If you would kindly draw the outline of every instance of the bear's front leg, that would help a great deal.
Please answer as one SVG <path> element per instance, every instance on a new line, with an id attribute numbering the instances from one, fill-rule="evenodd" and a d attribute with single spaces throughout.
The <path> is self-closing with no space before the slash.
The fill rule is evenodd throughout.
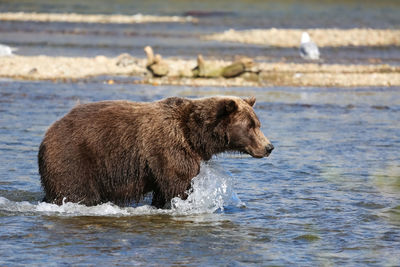
<path id="1" fill-rule="evenodd" d="M 159 209 L 164 208 L 166 204 L 167 201 L 166 201 L 165 197 L 160 190 L 156 189 L 158 190 L 154 190 L 153 193 L 152 201 L 151 205 Z"/>
<path id="2" fill-rule="evenodd" d="M 152 189 L 153 193 L 152 205 L 158 208 L 170 208 L 171 200 L 175 197 L 179 197 L 183 199 L 187 199 L 187 191 L 191 186 L 191 180 L 200 172 L 200 159 L 185 153 L 174 152 L 166 158 L 170 160 L 163 159 L 156 162 L 150 162 L 149 165 L 153 174 L 153 185 Z M 171 153 L 169 150 L 163 154 Z"/>
<path id="3" fill-rule="evenodd" d="M 191 187 L 191 180 L 185 181 L 179 180 L 181 181 L 175 181 L 175 183 L 173 183 L 173 187 L 172 188 L 172 184 L 163 188 L 165 190 L 162 190 L 158 188 L 154 190 L 153 191 L 153 196 L 151 205 L 156 207 L 157 208 L 171 208 L 171 200 L 175 197 L 179 197 L 184 200 L 186 200 L 188 196 L 187 192 Z"/>

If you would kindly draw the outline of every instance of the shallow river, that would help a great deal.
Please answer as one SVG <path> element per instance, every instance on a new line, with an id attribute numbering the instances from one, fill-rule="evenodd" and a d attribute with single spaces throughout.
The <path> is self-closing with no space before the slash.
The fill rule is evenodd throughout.
<path id="1" fill-rule="evenodd" d="M 19 82 L 2 80 L 0 87 L 0 265 L 97 265 L 101 266 L 122 265 L 271 266 L 361 266 L 395 266 L 400 264 L 400 88 L 328 89 L 305 88 L 221 88 L 157 87 L 125 84 L 107 85 L 94 80 L 85 83 L 57 84 L 46 82 Z M 256 112 L 261 120 L 263 132 L 271 139 L 276 148 L 269 158 L 256 159 L 236 154 L 221 154 L 202 166 L 202 171 L 194 181 L 194 190 L 188 201 L 174 200 L 174 208 L 170 210 L 158 210 L 151 208 L 146 200 L 138 206 L 122 208 L 109 204 L 92 207 L 69 203 L 59 206 L 39 202 L 43 196 L 37 169 L 37 149 L 47 127 L 76 104 L 106 99 L 128 99 L 138 101 L 150 101 L 173 95 L 189 97 L 206 96 L 224 94 L 244 96 L 253 95 L 257 97 Z"/>

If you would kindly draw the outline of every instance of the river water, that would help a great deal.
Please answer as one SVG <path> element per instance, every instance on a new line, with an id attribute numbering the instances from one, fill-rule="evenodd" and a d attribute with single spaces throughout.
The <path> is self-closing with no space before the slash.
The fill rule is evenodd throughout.
<path id="1" fill-rule="evenodd" d="M 115 85 L 104 84 L 108 76 L 67 83 L 0 80 L 0 266 L 28 265 L 33 266 L 88 265 L 158 266 L 162 265 L 187 266 L 400 266 L 400 88 L 336 88 L 238 87 L 232 88 L 134 85 L 129 78 L 117 78 Z M 149 197 L 138 205 L 123 208 L 107 203 L 94 207 L 69 203 L 59 206 L 40 202 L 43 197 L 37 165 L 38 147 L 47 128 L 76 104 L 109 99 L 127 99 L 135 101 L 151 101 L 170 96 L 200 97 L 214 95 L 257 96 L 255 110 L 262 124 L 262 129 L 276 147 L 269 158 L 255 159 L 239 154 L 221 154 L 202 166 L 201 173 L 193 181 L 193 191 L 186 202 L 175 198 L 171 210 L 158 210 L 149 206 Z M 300 62 L 297 49 L 283 49 L 237 44 L 224 44 L 198 39 L 202 34 L 223 31 L 230 28 L 241 29 L 278 27 L 291 28 L 352 28 L 357 27 L 398 28 L 400 6 L 397 1 L 314 1 L 230 1 L 228 6 L 225 1 L 126 1 L 60 1 L 38 0 L 0 1 L 0 11 L 101 13 L 108 14 L 197 15 L 200 20 L 197 24 L 180 24 L 156 23 L 133 25 L 66 23 L 0 22 L 0 42 L 17 47 L 19 55 L 116 56 L 125 52 L 144 57 L 143 47 L 149 44 L 164 56 L 194 58 L 199 53 L 212 57 L 232 58 L 236 55 L 247 55 L 258 60 Z M 321 48 L 324 63 L 369 64 L 371 57 L 375 62 L 398 65 L 400 61 L 399 47 L 347 47 Z"/>
<path id="2" fill-rule="evenodd" d="M 2 80 L 0 84 L 1 91 L 0 100 L 0 265 L 26 264 L 31 265 L 153 265 L 291 266 L 316 266 L 349 265 L 394 266 L 400 263 L 400 216 L 400 88 L 325 89 L 321 88 L 197 88 L 119 84 L 110 85 L 94 80 L 83 83 L 57 84 L 46 82 L 23 82 Z M 58 206 L 39 202 L 43 196 L 36 161 L 38 146 L 47 127 L 76 104 L 107 99 L 128 99 L 136 101 L 150 101 L 173 95 L 188 97 L 198 97 L 225 94 L 242 96 L 253 95 L 257 97 L 255 109 L 262 123 L 262 130 L 272 141 L 276 148 L 269 158 L 256 159 L 236 154 L 221 154 L 202 166 L 202 171 L 194 181 L 194 191 L 186 202 L 176 198 L 172 210 L 158 210 L 151 208 L 147 199 L 138 206 L 120 208 L 108 203 L 94 207 L 68 203 Z"/>

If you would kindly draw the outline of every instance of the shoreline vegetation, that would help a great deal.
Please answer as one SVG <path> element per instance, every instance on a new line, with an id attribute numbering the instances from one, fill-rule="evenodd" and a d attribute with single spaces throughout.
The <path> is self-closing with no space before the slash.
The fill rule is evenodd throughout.
<path id="1" fill-rule="evenodd" d="M 205 86 L 310 86 L 339 87 L 376 86 L 400 86 L 400 66 L 380 65 L 350 65 L 306 63 L 256 63 L 258 74 L 246 73 L 236 78 L 212 77 L 194 77 L 193 70 L 197 65 L 196 59 L 190 60 L 175 58 L 167 58 L 162 61 L 170 68 L 167 76 L 156 78 L 146 69 L 146 59 L 133 57 L 128 54 L 123 54 L 114 58 L 99 56 L 93 58 L 85 57 L 19 56 L 0 57 L 0 77 L 5 78 L 28 80 L 46 80 L 66 82 L 102 76 L 112 77 L 109 83 L 114 83 L 120 77 L 139 77 L 134 83 L 147 83 L 157 85 L 182 85 Z M 207 64 L 217 68 L 227 66 L 233 62 L 219 60 L 207 60 Z"/>
<path id="2" fill-rule="evenodd" d="M 91 57 L 37 56 L 21 56 L 17 55 L 0 57 L 0 77 L 5 78 L 29 80 L 48 80 L 64 82 L 86 79 L 102 76 L 111 77 L 110 83 L 118 82 L 121 76 L 134 78 L 133 83 L 147 83 L 157 85 L 225 86 L 312 86 L 335 87 L 383 86 L 400 86 L 400 66 L 384 64 L 353 65 L 337 64 L 327 64 L 322 61 L 298 63 L 282 62 L 254 62 L 250 59 L 234 62 L 219 60 L 205 60 L 200 67 L 199 59 L 184 59 L 177 57 L 162 59 L 156 55 L 151 66 L 145 59 L 132 56 L 128 54 L 123 54 L 114 58 L 102 56 Z M 361 47 L 365 46 L 382 47 L 394 46 L 400 48 L 400 30 L 396 29 L 306 29 L 319 47 L 344 47 L 348 46 Z M 52 22 L 91 23 L 148 23 L 152 22 L 191 23 L 197 23 L 198 19 L 191 17 L 170 16 L 134 15 L 88 15 L 72 13 L 65 14 L 9 12 L 0 14 L 0 21 L 29 21 Z M 299 47 L 301 33 L 305 30 L 297 29 L 278 29 L 272 28 L 237 31 L 232 29 L 224 32 L 204 35 L 199 38 L 204 41 L 234 42 L 272 47 Z M 243 72 L 239 75 L 232 75 L 227 78 L 226 73 L 236 73 L 243 66 Z M 166 72 L 160 77 L 153 72 L 158 69 Z M 244 65 L 251 64 L 251 71 L 247 71 Z"/>

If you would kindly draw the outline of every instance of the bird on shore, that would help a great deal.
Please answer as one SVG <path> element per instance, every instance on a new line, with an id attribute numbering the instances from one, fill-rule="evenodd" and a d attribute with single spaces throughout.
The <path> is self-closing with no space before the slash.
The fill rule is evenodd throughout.
<path id="1" fill-rule="evenodd" d="M 17 48 L 11 47 L 6 45 L 0 44 L 0 56 L 10 56 L 14 55 L 13 52 L 17 50 Z"/>
<path id="2" fill-rule="evenodd" d="M 320 57 L 320 53 L 318 47 L 311 39 L 308 33 L 307 32 L 303 32 L 301 38 L 301 42 L 299 50 L 300 54 L 300 55 L 303 59 L 310 60 L 318 60 Z"/>
<path id="3" fill-rule="evenodd" d="M 147 59 L 146 68 L 152 73 L 153 77 L 162 77 L 167 75 L 169 71 L 169 67 L 162 59 L 161 55 L 158 54 L 154 55 L 153 50 L 150 46 L 145 46 L 144 50 L 147 56 Z"/>

